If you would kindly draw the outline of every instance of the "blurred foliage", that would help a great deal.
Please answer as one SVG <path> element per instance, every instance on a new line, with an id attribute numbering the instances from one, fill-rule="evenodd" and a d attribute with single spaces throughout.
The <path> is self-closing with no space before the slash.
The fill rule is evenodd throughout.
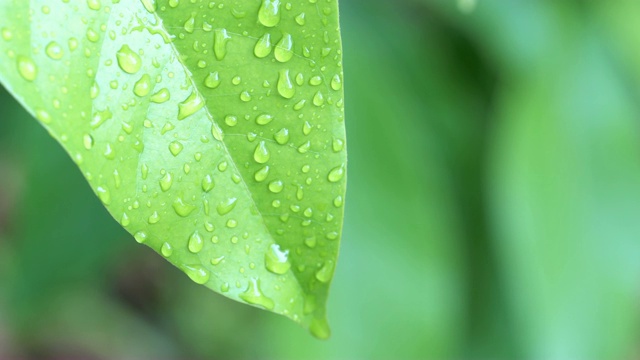
<path id="1" fill-rule="evenodd" d="M 4 93 L 1 98 L 5 119 L 0 124 L 0 357 L 157 358 L 237 358 L 320 359 L 457 358 L 620 359 L 638 357 L 640 290 L 640 46 L 640 5 L 636 0 L 603 1 L 515 1 L 481 0 L 472 12 L 464 13 L 452 0 L 342 0 L 350 174 L 344 239 L 328 312 L 334 331 L 332 339 L 320 343 L 283 318 L 252 309 L 211 294 L 132 241 L 107 214 L 59 146 Z"/>

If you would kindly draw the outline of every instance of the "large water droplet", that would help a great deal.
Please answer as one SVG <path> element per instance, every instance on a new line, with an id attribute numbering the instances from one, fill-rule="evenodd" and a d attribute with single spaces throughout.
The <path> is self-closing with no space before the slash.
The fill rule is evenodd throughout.
<path id="1" fill-rule="evenodd" d="M 254 160 L 258 163 L 262 164 L 267 162 L 270 158 L 270 153 L 266 146 L 266 145 L 265 141 L 260 141 L 258 145 L 256 147 L 254 153 Z"/>
<path id="2" fill-rule="evenodd" d="M 289 135 L 289 131 L 287 128 L 283 128 L 274 134 L 274 138 L 278 144 L 282 145 L 286 144 L 289 140 L 290 136 Z"/>
<path id="3" fill-rule="evenodd" d="M 167 242 L 166 242 L 162 245 L 161 250 L 161 254 L 166 258 L 170 257 L 173 253 L 173 249 L 171 245 Z"/>
<path id="4" fill-rule="evenodd" d="M 342 81 L 340 77 L 341 76 L 337 74 L 332 78 L 331 82 L 331 86 L 333 90 L 337 91 L 341 89 L 342 87 Z"/>
<path id="5" fill-rule="evenodd" d="M 273 121 L 274 117 L 272 115 L 268 114 L 260 114 L 256 119 L 256 123 L 259 125 L 266 125 Z"/>
<path id="6" fill-rule="evenodd" d="M 276 274 L 285 274 L 291 268 L 291 264 L 288 260 L 289 250 L 281 251 L 279 244 L 272 244 L 265 254 L 265 265 L 268 270 Z"/>
<path id="7" fill-rule="evenodd" d="M 202 250 L 204 245 L 204 241 L 202 237 L 197 230 L 190 236 L 188 243 L 188 248 L 190 252 L 194 253 L 198 253 Z"/>
<path id="8" fill-rule="evenodd" d="M 190 95 L 190 96 L 177 106 L 179 106 L 178 120 L 182 120 L 193 114 L 202 108 L 205 104 L 203 99 L 194 91 Z"/>
<path id="9" fill-rule="evenodd" d="M 215 186 L 214 182 L 211 176 L 211 175 L 208 174 L 203 178 L 202 183 L 202 188 L 204 192 L 208 192 L 212 190 Z"/>
<path id="10" fill-rule="evenodd" d="M 273 27 L 277 25 L 280 21 L 280 0 L 263 0 L 261 6 L 259 10 L 258 15 L 259 22 L 263 25 L 267 27 Z"/>
<path id="11" fill-rule="evenodd" d="M 255 175 L 254 173 L 254 178 L 257 182 L 261 182 L 265 180 L 267 178 L 270 169 L 269 166 L 264 166 L 264 167 L 256 171 Z"/>
<path id="12" fill-rule="evenodd" d="M 256 43 L 255 47 L 254 48 L 254 55 L 259 58 L 263 58 L 268 56 L 271 53 L 272 49 L 270 34 L 268 33 L 267 33 L 261 37 Z"/>
<path id="13" fill-rule="evenodd" d="M 249 304 L 261 306 L 268 310 L 272 310 L 275 306 L 274 301 L 265 295 L 260 288 L 259 280 L 255 278 L 251 278 L 249 282 L 248 286 L 245 292 L 239 295 L 240 298 Z"/>
<path id="14" fill-rule="evenodd" d="M 279 94 L 283 97 L 287 99 L 291 99 L 295 94 L 295 89 L 289 75 L 289 69 L 282 69 L 279 73 L 279 77 L 277 85 L 277 89 Z"/>
<path id="15" fill-rule="evenodd" d="M 284 183 L 280 180 L 274 180 L 269 183 L 268 188 L 272 193 L 281 193 L 284 187 Z"/>
<path id="16" fill-rule="evenodd" d="M 190 18 L 184 23 L 184 27 L 185 31 L 189 33 L 193 33 L 194 32 L 195 24 L 195 17 L 193 13 Z"/>
<path id="17" fill-rule="evenodd" d="M 24 56 L 17 56 L 17 68 L 19 73 L 25 80 L 30 81 L 34 81 L 37 76 L 37 67 L 35 63 L 31 58 Z"/>
<path id="18" fill-rule="evenodd" d="M 184 147 L 178 140 L 171 142 L 169 145 L 169 149 L 173 156 L 177 156 L 180 154 Z"/>
<path id="19" fill-rule="evenodd" d="M 146 242 L 146 241 L 148 237 L 146 233 L 142 231 L 141 231 L 134 233 L 134 238 L 136 241 L 137 242 L 142 244 L 142 243 Z"/>
<path id="20" fill-rule="evenodd" d="M 173 183 L 173 178 L 171 174 L 172 173 L 167 172 L 163 178 L 159 181 L 159 183 L 163 192 L 164 192 L 168 191 L 171 187 Z"/>
<path id="21" fill-rule="evenodd" d="M 221 82 L 219 77 L 219 73 L 216 71 L 208 74 L 204 81 L 205 86 L 211 89 L 215 89 L 219 86 Z"/>
<path id="22" fill-rule="evenodd" d="M 97 128 L 106 121 L 112 118 L 112 114 L 108 106 L 105 110 L 101 111 L 96 111 L 93 115 L 90 124 L 91 127 L 95 129 Z"/>
<path id="23" fill-rule="evenodd" d="M 131 74 L 135 73 L 140 70 L 142 63 L 140 56 L 132 50 L 129 46 L 125 44 L 119 50 L 116 55 L 119 67 L 127 73 Z"/>
<path id="24" fill-rule="evenodd" d="M 155 103 L 163 103 L 169 100 L 170 100 L 170 93 L 168 89 L 167 88 L 163 88 L 151 96 L 150 100 Z"/>
<path id="25" fill-rule="evenodd" d="M 283 63 L 289 61 L 293 56 L 293 52 L 292 47 L 293 49 L 292 37 L 289 33 L 285 33 L 280 41 L 276 45 L 274 53 L 276 60 Z"/>
<path id="26" fill-rule="evenodd" d="M 227 44 L 230 38 L 226 29 L 215 29 L 214 32 L 214 48 L 213 46 L 215 57 L 219 60 L 223 60 L 226 55 L 227 51 Z"/>

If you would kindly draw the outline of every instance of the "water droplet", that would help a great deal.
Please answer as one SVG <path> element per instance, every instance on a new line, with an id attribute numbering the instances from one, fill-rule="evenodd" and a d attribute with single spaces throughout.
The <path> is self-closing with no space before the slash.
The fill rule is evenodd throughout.
<path id="1" fill-rule="evenodd" d="M 295 94 L 295 89 L 289 75 L 289 69 L 284 69 L 279 71 L 279 77 L 277 87 L 278 93 L 283 97 L 287 99 L 292 99 Z"/>
<path id="2" fill-rule="evenodd" d="M 340 166 L 336 167 L 329 172 L 328 176 L 328 180 L 331 182 L 336 182 L 340 181 L 343 178 L 345 170 L 344 164 Z"/>
<path id="3" fill-rule="evenodd" d="M 309 135 L 312 129 L 312 126 L 308 123 L 310 122 L 305 122 L 303 125 L 303 134 L 305 135 Z"/>
<path id="4" fill-rule="evenodd" d="M 42 109 L 36 109 L 35 112 L 36 119 L 37 119 L 40 121 L 45 124 L 48 124 L 52 122 L 52 119 L 49 113 L 46 111 Z"/>
<path id="5" fill-rule="evenodd" d="M 297 24 L 301 26 L 305 25 L 306 22 L 305 17 L 305 13 L 303 12 L 301 13 L 295 17 L 295 20 Z"/>
<path id="6" fill-rule="evenodd" d="M 121 218 L 120 222 L 123 227 L 126 227 L 130 225 L 130 220 L 129 216 L 125 213 L 123 213 Z"/>
<path id="7" fill-rule="evenodd" d="M 166 258 L 170 257 L 173 253 L 173 249 L 171 245 L 167 242 L 164 242 L 161 248 L 161 254 Z"/>
<path id="8" fill-rule="evenodd" d="M 305 105 L 306 104 L 306 100 L 303 99 L 294 105 L 294 110 L 298 111 L 302 109 Z"/>
<path id="9" fill-rule="evenodd" d="M 282 251 L 278 244 L 272 244 L 265 254 L 265 267 L 270 271 L 276 274 L 285 274 L 291 268 L 291 264 L 288 260 L 289 252 L 288 250 Z"/>
<path id="10" fill-rule="evenodd" d="M 278 144 L 282 145 L 286 144 L 289 140 L 289 130 L 285 128 L 283 128 L 274 134 L 274 138 Z"/>
<path id="11" fill-rule="evenodd" d="M 280 21 L 280 0 L 263 0 L 260 8 L 258 14 L 258 19 L 261 24 L 266 27 L 273 27 L 277 25 Z"/>
<path id="12" fill-rule="evenodd" d="M 218 204 L 216 209 L 219 215 L 225 215 L 231 212 L 235 207 L 237 202 L 237 198 L 228 198 Z"/>
<path id="13" fill-rule="evenodd" d="M 327 339 L 330 337 L 331 333 L 328 323 L 325 319 L 318 318 L 314 318 L 311 323 L 309 329 L 312 335 L 319 339 Z"/>
<path id="14" fill-rule="evenodd" d="M 324 103 L 324 97 L 321 92 L 318 91 L 314 96 L 313 101 L 313 103 L 314 105 L 319 107 L 323 105 Z"/>
<path id="15" fill-rule="evenodd" d="M 190 96 L 177 106 L 179 106 L 178 120 L 182 120 L 193 114 L 199 110 L 204 106 L 204 101 L 195 91 L 190 94 Z"/>
<path id="16" fill-rule="evenodd" d="M 178 141 L 174 141 L 169 144 L 169 149 L 173 156 L 178 156 L 183 149 L 184 148 L 182 144 Z"/>
<path id="17" fill-rule="evenodd" d="M 95 129 L 97 128 L 106 121 L 112 118 L 112 114 L 109 108 L 108 107 L 103 111 L 96 111 L 93 115 L 90 124 L 91 127 Z"/>
<path id="18" fill-rule="evenodd" d="M 2 28 L 1 33 L 2 38 L 6 41 L 10 41 L 13 37 L 13 34 L 11 30 L 7 28 Z"/>
<path id="19" fill-rule="evenodd" d="M 142 0 L 143 5 L 148 12 L 153 13 L 156 11 L 156 5 L 155 0 Z"/>
<path id="20" fill-rule="evenodd" d="M 336 139 L 333 140 L 332 147 L 334 152 L 339 152 L 343 150 L 344 146 L 344 141 L 336 138 Z"/>
<path id="21" fill-rule="evenodd" d="M 173 178 L 171 174 L 172 173 L 167 172 L 164 176 L 159 182 L 161 189 L 164 192 L 168 191 L 171 187 L 173 183 Z"/>
<path id="22" fill-rule="evenodd" d="M 256 171 L 254 175 L 254 179 L 258 182 L 260 182 L 264 181 L 267 177 L 270 169 L 269 166 L 264 166 L 264 167 Z"/>
<path id="23" fill-rule="evenodd" d="M 160 219 L 159 215 L 157 211 L 154 211 L 150 216 L 148 219 L 148 223 L 151 224 L 156 224 Z"/>
<path id="24" fill-rule="evenodd" d="M 265 296 L 265 295 L 260 288 L 259 280 L 255 278 L 251 278 L 249 282 L 248 286 L 245 292 L 239 295 L 240 298 L 249 304 L 261 306 L 266 309 L 270 310 L 274 309 L 275 305 L 273 300 Z"/>
<path id="25" fill-rule="evenodd" d="M 31 58 L 24 56 L 17 56 L 17 68 L 19 73 L 25 80 L 30 81 L 34 81 L 37 75 L 37 67 L 35 63 Z"/>
<path id="26" fill-rule="evenodd" d="M 169 100 L 170 98 L 170 93 L 168 89 L 167 88 L 163 88 L 151 96 L 150 100 L 155 103 L 159 103 L 157 104 L 163 103 Z"/>
<path id="27" fill-rule="evenodd" d="M 247 102 L 251 100 L 251 96 L 249 92 L 247 91 L 243 91 L 240 96 L 240 98 L 243 102 Z"/>
<path id="28" fill-rule="evenodd" d="M 204 82 L 205 86 L 211 89 L 215 89 L 219 86 L 221 82 L 219 77 L 219 73 L 216 71 L 217 72 L 212 72 L 207 75 Z"/>
<path id="29" fill-rule="evenodd" d="M 140 56 L 132 50 L 129 46 L 125 44 L 119 50 L 116 55 L 119 67 L 124 71 L 129 74 L 133 74 L 140 70 L 142 63 Z"/>
<path id="30" fill-rule="evenodd" d="M 306 153 L 310 150 L 311 144 L 309 140 L 298 147 L 298 149 L 297 149 L 299 153 L 304 154 L 302 153 Z"/>
<path id="31" fill-rule="evenodd" d="M 281 193 L 284 187 L 284 183 L 280 180 L 274 180 L 269 183 L 268 188 L 272 193 Z"/>
<path id="32" fill-rule="evenodd" d="M 266 125 L 270 123 L 275 118 L 271 115 L 267 114 L 260 114 L 256 119 L 256 123 L 259 125 Z"/>
<path id="33" fill-rule="evenodd" d="M 192 14 L 190 18 L 184 23 L 184 27 L 185 31 L 189 33 L 193 33 L 194 32 L 195 24 L 195 19 L 194 15 L 196 14 Z"/>
<path id="34" fill-rule="evenodd" d="M 198 284 L 204 284 L 208 281 L 210 277 L 210 273 L 206 269 L 200 265 L 182 265 L 181 267 L 184 272 L 188 275 L 191 280 Z"/>
<path id="35" fill-rule="evenodd" d="M 63 56 L 63 52 L 62 48 L 57 42 L 53 41 L 47 45 L 45 49 L 45 54 L 46 52 L 47 56 L 54 60 L 60 60 Z"/>
<path id="36" fill-rule="evenodd" d="M 328 283 L 331 279 L 333 276 L 334 269 L 335 267 L 335 263 L 331 260 L 327 260 L 329 261 L 326 261 L 321 269 L 317 271 L 315 275 L 316 279 L 323 283 Z"/>
<path id="37" fill-rule="evenodd" d="M 210 263 L 215 266 L 216 265 L 220 264 L 225 258 L 224 256 L 222 256 L 215 258 L 211 259 Z"/>
<path id="38" fill-rule="evenodd" d="M 214 32 L 214 46 L 213 48 L 215 56 L 218 60 L 223 60 L 226 55 L 227 51 L 227 44 L 231 37 L 228 34 L 226 29 L 215 29 Z"/>
<path id="39" fill-rule="evenodd" d="M 305 239 L 305 245 L 309 247 L 310 248 L 315 248 L 317 244 L 317 242 L 316 237 L 312 236 Z"/>
<path id="40" fill-rule="evenodd" d="M 111 201 L 110 191 L 105 187 L 100 186 L 96 188 L 96 192 L 99 198 L 105 205 L 109 205 Z"/>
<path id="41" fill-rule="evenodd" d="M 134 238 L 136 241 L 137 242 L 141 244 L 145 242 L 146 241 L 148 236 L 147 235 L 145 232 L 141 231 L 134 233 Z"/>
<path id="42" fill-rule="evenodd" d="M 236 126 L 238 121 L 237 117 L 232 115 L 229 115 L 225 117 L 225 124 L 231 127 Z"/>
<path id="43" fill-rule="evenodd" d="M 293 49 L 292 37 L 289 33 L 285 33 L 280 41 L 276 45 L 274 53 L 276 60 L 283 63 L 289 61 L 293 56 L 293 52 L 292 47 Z"/>
<path id="44" fill-rule="evenodd" d="M 259 58 L 263 58 L 268 56 L 271 52 L 272 51 L 272 47 L 270 35 L 271 34 L 267 33 L 261 37 L 257 42 L 254 48 L 254 55 Z"/>
<path id="45" fill-rule="evenodd" d="M 265 141 L 260 141 L 258 145 L 256 147 L 254 153 L 254 160 L 258 163 L 263 164 L 267 162 L 270 158 L 270 153 L 266 146 L 266 145 Z"/>
<path id="46" fill-rule="evenodd" d="M 318 76 L 314 76 L 309 80 L 309 84 L 313 86 L 317 86 L 321 84 L 322 84 L 322 77 Z"/>
<path id="47" fill-rule="evenodd" d="M 188 243 L 188 248 L 190 252 L 194 253 L 198 253 L 202 250 L 204 245 L 204 241 L 203 239 L 197 230 L 190 236 Z"/>
<path id="48" fill-rule="evenodd" d="M 187 217 L 197 208 L 194 206 L 184 202 L 183 198 L 177 197 L 172 206 L 174 210 L 178 215 L 182 217 Z"/>
<path id="49" fill-rule="evenodd" d="M 340 207 L 343 205 L 343 197 L 339 195 L 339 196 L 336 197 L 333 202 L 334 206 L 339 208 Z"/>
<path id="50" fill-rule="evenodd" d="M 87 0 L 87 4 L 90 9 L 93 10 L 100 10 L 101 6 L 100 0 Z"/>
<path id="51" fill-rule="evenodd" d="M 134 94 L 140 97 L 144 97 L 144 96 L 148 95 L 151 89 L 151 79 L 149 75 L 145 74 L 135 83 L 134 88 Z"/>
<path id="52" fill-rule="evenodd" d="M 202 187 L 203 191 L 208 192 L 212 190 L 215 186 L 214 182 L 211 176 L 209 175 L 207 175 L 203 178 L 202 183 Z"/>
<path id="53" fill-rule="evenodd" d="M 337 91 L 341 89 L 342 87 L 342 81 L 340 77 L 341 76 L 337 74 L 332 78 L 331 82 L 331 86 L 333 90 Z"/>

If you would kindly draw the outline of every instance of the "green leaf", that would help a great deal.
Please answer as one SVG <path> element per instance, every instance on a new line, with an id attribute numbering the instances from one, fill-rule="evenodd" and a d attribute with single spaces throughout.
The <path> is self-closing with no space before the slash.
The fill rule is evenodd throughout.
<path id="1" fill-rule="evenodd" d="M 101 0 L 48 2 L 3 1 L 1 5 L 0 75 L 2 82 L 66 149 L 114 218 L 120 222 L 139 242 L 149 246 L 186 273 L 194 281 L 234 299 L 284 315 L 309 328 L 316 337 L 325 338 L 330 335 L 326 319 L 326 301 L 337 258 L 342 225 L 346 172 L 341 56 L 337 1 L 205 1 Z"/>

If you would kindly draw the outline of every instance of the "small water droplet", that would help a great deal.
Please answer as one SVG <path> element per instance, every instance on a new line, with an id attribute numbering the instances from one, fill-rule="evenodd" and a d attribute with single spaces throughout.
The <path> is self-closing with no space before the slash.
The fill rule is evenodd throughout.
<path id="1" fill-rule="evenodd" d="M 341 89 L 342 87 L 342 81 L 339 74 L 335 74 L 331 81 L 331 86 L 333 90 L 337 91 Z"/>
<path id="2" fill-rule="evenodd" d="M 278 274 L 284 274 L 290 270 L 291 265 L 288 260 L 289 252 L 288 250 L 282 251 L 278 244 L 272 244 L 267 251 L 265 255 L 265 267 L 271 272 Z"/>
<path id="3" fill-rule="evenodd" d="M 245 292 L 239 295 L 240 298 L 249 304 L 261 306 L 266 309 L 270 310 L 274 309 L 275 305 L 274 301 L 265 295 L 260 288 L 259 280 L 255 278 L 251 278 L 249 282 L 248 286 Z"/>
<path id="4" fill-rule="evenodd" d="M 256 43 L 255 47 L 254 48 L 254 55 L 259 58 L 263 58 L 268 56 L 271 52 L 272 51 L 272 47 L 270 35 L 271 34 L 267 33 L 261 37 Z"/>
<path id="5" fill-rule="evenodd" d="M 298 147 L 297 151 L 302 154 L 306 153 L 310 150 L 311 146 L 311 144 L 309 140 Z"/>
<path id="6" fill-rule="evenodd" d="M 269 166 L 265 166 L 260 169 L 256 171 L 254 175 L 254 179 L 258 182 L 260 182 L 264 181 L 267 177 L 270 169 Z"/>
<path id="7" fill-rule="evenodd" d="M 272 193 L 281 193 L 284 187 L 284 183 L 280 180 L 274 180 L 269 183 L 268 188 Z"/>
<path id="8" fill-rule="evenodd" d="M 194 32 L 195 24 L 195 14 L 192 14 L 190 18 L 184 23 L 184 27 L 185 31 L 189 33 L 193 33 Z"/>
<path id="9" fill-rule="evenodd" d="M 340 181 L 343 178 L 345 170 L 344 164 L 340 166 L 336 167 L 329 172 L 328 176 L 328 180 L 331 182 L 336 182 Z"/>
<path id="10" fill-rule="evenodd" d="M 157 104 L 163 103 L 169 100 L 170 100 L 170 93 L 168 89 L 167 88 L 163 88 L 151 96 L 150 100 L 155 103 L 159 103 Z"/>
<path id="11" fill-rule="evenodd" d="M 62 48 L 57 42 L 53 41 L 46 46 L 45 51 L 48 57 L 54 60 L 60 60 L 63 56 L 63 52 Z"/>
<path id="12" fill-rule="evenodd" d="M 156 11 L 156 5 L 155 0 L 142 0 L 143 5 L 148 12 L 153 13 Z"/>
<path id="13" fill-rule="evenodd" d="M 148 221 L 149 224 L 154 224 L 158 223 L 160 219 L 159 215 L 157 211 L 155 211 L 152 213 L 153 214 L 149 216 Z"/>
<path id="14" fill-rule="evenodd" d="M 141 244 L 145 242 L 146 241 L 148 236 L 147 235 L 145 232 L 141 231 L 134 233 L 134 238 L 136 241 L 137 242 Z"/>
<path id="15" fill-rule="evenodd" d="M 254 153 L 254 160 L 258 163 L 263 164 L 267 162 L 270 158 L 270 153 L 266 146 L 266 145 L 265 141 L 260 141 L 258 145 L 256 147 Z"/>
<path id="16" fill-rule="evenodd" d="M 172 207 L 177 214 L 182 217 L 187 217 L 197 208 L 194 206 L 184 202 L 184 200 L 180 197 L 178 197 L 173 203 Z"/>
<path id="17" fill-rule="evenodd" d="M 24 56 L 17 56 L 17 66 L 19 74 L 27 81 L 34 81 L 37 76 L 37 67 L 35 63 L 31 58 Z"/>
<path id="18" fill-rule="evenodd" d="M 171 187 L 173 183 L 173 178 L 171 174 L 172 173 L 167 172 L 164 176 L 159 182 L 161 189 L 164 192 L 168 191 Z"/>
<path id="19" fill-rule="evenodd" d="M 292 51 L 293 45 L 292 37 L 289 33 L 285 33 L 282 39 L 277 43 L 275 48 L 274 53 L 276 60 L 283 63 L 289 61 L 293 56 L 293 49 Z"/>
<path id="20" fill-rule="evenodd" d="M 173 156 L 177 156 L 180 154 L 184 147 L 183 146 L 178 140 L 171 142 L 169 145 L 169 149 Z"/>
<path id="21" fill-rule="evenodd" d="M 279 77 L 277 85 L 277 89 L 279 94 L 283 97 L 287 99 L 292 99 L 295 94 L 295 89 L 289 75 L 289 69 L 282 69 L 279 73 Z"/>
<path id="22" fill-rule="evenodd" d="M 224 256 L 219 256 L 221 257 L 218 257 L 211 259 L 210 263 L 215 266 L 216 265 L 220 264 L 225 258 Z"/>
<path id="23" fill-rule="evenodd" d="M 319 107 L 323 105 L 324 103 L 324 97 L 320 91 L 319 91 L 314 95 L 313 102 L 314 105 Z"/>
<path id="24" fill-rule="evenodd" d="M 99 198 L 105 205 L 109 205 L 111 201 L 110 191 L 105 187 L 100 186 L 95 189 Z"/>
<path id="25" fill-rule="evenodd" d="M 173 249 L 171 245 L 167 242 L 164 242 L 161 248 L 161 254 L 166 258 L 170 257 L 173 253 Z"/>
<path id="26" fill-rule="evenodd" d="M 148 95 L 151 89 L 151 79 L 149 75 L 145 74 L 135 83 L 134 88 L 134 94 L 140 97 L 144 97 L 144 96 Z"/>
<path id="27" fill-rule="evenodd" d="M 225 215 L 231 212 L 235 207 L 237 202 L 237 198 L 228 198 L 218 204 L 216 209 L 219 215 Z"/>
<path id="28" fill-rule="evenodd" d="M 217 60 L 223 60 L 226 55 L 227 51 L 227 44 L 231 37 L 228 34 L 227 29 L 214 29 L 214 46 L 213 48 L 215 56 Z"/>
<path id="29" fill-rule="evenodd" d="M 260 8 L 258 14 L 258 19 L 261 24 L 266 27 L 273 27 L 277 25 L 280 21 L 280 0 L 263 0 Z"/>
<path id="30" fill-rule="evenodd" d="M 282 145 L 286 144 L 289 140 L 290 136 L 289 135 L 289 131 L 287 128 L 283 128 L 274 134 L 274 138 L 278 144 Z"/>
<path id="31" fill-rule="evenodd" d="M 275 118 L 271 115 L 267 114 L 260 114 L 256 119 L 256 123 L 259 125 L 266 125 L 270 123 Z"/>
<path id="32" fill-rule="evenodd" d="M 116 55 L 119 67 L 124 71 L 129 74 L 133 74 L 140 70 L 142 63 L 140 56 L 132 50 L 129 46 L 125 44 L 119 50 Z"/>
<path id="33" fill-rule="evenodd" d="M 304 26 L 306 22 L 305 17 L 305 13 L 303 12 L 301 13 L 295 17 L 295 20 L 298 25 L 303 26 Z"/>
<path id="34" fill-rule="evenodd" d="M 331 279 L 333 276 L 334 269 L 335 267 L 335 263 L 331 260 L 327 260 L 329 261 L 326 261 L 321 269 L 317 271 L 315 275 L 316 279 L 323 283 L 328 283 Z"/>
<path id="35" fill-rule="evenodd" d="M 213 89 L 217 88 L 220 84 L 221 82 L 219 77 L 219 73 L 217 71 L 209 73 L 205 79 L 204 83 L 207 88 Z"/>
<path id="36" fill-rule="evenodd" d="M 191 280 L 198 284 L 204 284 L 208 281 L 210 277 L 210 273 L 205 268 L 200 265 L 182 265 L 181 267 L 184 272 L 188 275 Z"/>
<path id="37" fill-rule="evenodd" d="M 190 252 L 194 253 L 198 253 L 202 250 L 204 245 L 204 241 L 203 239 L 197 230 L 190 236 L 188 243 L 188 248 Z"/>
<path id="38" fill-rule="evenodd" d="M 202 188 L 204 192 L 208 192 L 212 190 L 215 186 L 214 182 L 211 176 L 211 175 L 208 174 L 203 178 L 202 183 Z"/>

